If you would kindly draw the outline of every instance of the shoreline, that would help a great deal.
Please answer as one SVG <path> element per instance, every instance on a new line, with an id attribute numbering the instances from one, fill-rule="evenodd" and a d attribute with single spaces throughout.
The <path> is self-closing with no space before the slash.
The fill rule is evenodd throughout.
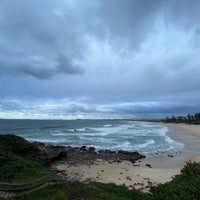
<path id="1" fill-rule="evenodd" d="M 169 123 L 167 124 L 163 123 L 159 123 L 168 128 L 168 132 L 165 134 L 168 136 L 174 141 L 183 145 L 184 145 L 183 148 L 163 153 L 163 154 L 147 156 L 144 160 L 145 162 L 149 162 L 153 163 L 153 166 L 157 168 L 182 168 L 186 162 L 190 160 L 193 161 L 200 162 L 200 126 L 198 125 L 178 124 Z"/>
<path id="2" fill-rule="evenodd" d="M 174 124 L 170 123 L 165 125 L 169 128 L 169 132 L 166 134 L 175 141 L 179 142 L 185 145 L 182 151 L 182 156 L 180 162 L 177 164 L 182 167 L 183 166 L 185 162 L 190 160 L 193 161 L 200 162 L 200 125 L 179 124 Z"/>
<path id="3" fill-rule="evenodd" d="M 134 163 L 131 163 L 127 161 L 124 161 L 120 163 L 98 159 L 93 162 L 88 164 L 84 163 L 75 165 L 71 165 L 65 161 L 60 161 L 54 164 L 52 167 L 58 174 L 67 180 L 77 180 L 85 182 L 92 181 L 107 183 L 114 183 L 118 185 L 124 185 L 131 189 L 132 188 L 138 189 L 142 191 L 147 192 L 152 185 L 156 185 L 160 183 L 164 183 L 170 181 L 172 177 L 179 173 L 186 161 L 192 160 L 193 161 L 200 162 L 200 133 L 198 134 L 198 128 L 200 132 L 200 125 L 194 125 L 189 128 L 187 127 L 191 125 L 183 124 L 161 124 L 169 128 L 167 135 L 175 141 L 182 143 L 185 145 L 183 149 L 179 151 L 166 152 L 162 154 L 147 157 L 139 160 Z"/>

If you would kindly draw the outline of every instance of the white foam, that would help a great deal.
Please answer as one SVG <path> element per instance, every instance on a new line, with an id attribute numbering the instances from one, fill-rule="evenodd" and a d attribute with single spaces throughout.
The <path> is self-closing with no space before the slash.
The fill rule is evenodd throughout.
<path id="1" fill-rule="evenodd" d="M 135 145 L 136 148 L 141 149 L 145 148 L 150 145 L 153 144 L 155 144 L 155 141 L 153 140 L 148 140 L 143 143 L 138 145 Z"/>
<path id="2" fill-rule="evenodd" d="M 79 129 L 75 129 L 73 130 L 81 132 L 86 130 L 86 128 L 77 128 Z"/>
<path id="3" fill-rule="evenodd" d="M 120 144 L 116 145 L 115 145 L 113 149 L 118 150 L 131 150 L 129 149 L 133 147 L 131 145 L 130 142 L 126 141 Z"/>
<path id="4" fill-rule="evenodd" d="M 51 133 L 52 136 L 66 136 L 66 133 Z"/>
<path id="5" fill-rule="evenodd" d="M 168 131 L 167 127 L 157 124 L 141 122 L 128 122 L 115 125 L 109 124 L 101 125 L 97 127 L 89 127 L 85 124 L 86 127 L 83 127 L 71 129 L 54 129 L 52 132 L 48 131 L 47 135 L 43 136 L 39 139 L 36 137 L 31 139 L 36 141 L 60 143 L 65 142 L 72 146 L 83 146 L 81 145 L 93 146 L 98 149 L 122 150 L 133 151 L 138 151 L 142 153 L 152 153 L 160 151 L 165 151 L 182 147 L 181 144 L 174 141 L 166 135 L 167 131 Z"/>
<path id="6" fill-rule="evenodd" d="M 76 130 L 74 129 L 69 129 L 66 131 L 73 132 Z"/>
<path id="7" fill-rule="evenodd" d="M 183 148 L 184 146 L 184 144 L 177 142 L 173 140 L 169 137 L 167 136 L 165 139 L 166 142 L 170 144 L 170 148 L 172 149 L 177 148 Z"/>
<path id="8" fill-rule="evenodd" d="M 112 125 L 110 124 L 105 124 L 107 125 L 103 125 L 103 127 L 112 127 Z"/>

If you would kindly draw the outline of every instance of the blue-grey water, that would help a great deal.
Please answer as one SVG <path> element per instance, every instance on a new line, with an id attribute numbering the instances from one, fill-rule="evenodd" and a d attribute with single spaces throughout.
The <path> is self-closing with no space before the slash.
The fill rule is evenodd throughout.
<path id="1" fill-rule="evenodd" d="M 0 120 L 0 134 L 15 134 L 23 137 L 31 141 L 36 141 L 47 142 L 69 146 L 80 146 L 84 145 L 89 146 L 93 146 L 99 149 L 124 150 L 135 151 L 139 151 L 140 153 L 149 154 L 181 149 L 183 145 L 174 141 L 166 135 L 168 129 L 163 125 L 146 122 L 139 122 L 120 120 Z"/>

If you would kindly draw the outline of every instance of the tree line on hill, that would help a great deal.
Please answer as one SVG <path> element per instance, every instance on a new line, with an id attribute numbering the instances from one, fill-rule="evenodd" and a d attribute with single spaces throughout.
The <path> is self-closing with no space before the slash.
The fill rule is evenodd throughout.
<path id="1" fill-rule="evenodd" d="M 160 120 L 163 122 L 168 123 L 181 123 L 196 124 L 200 124 L 200 113 L 196 113 L 194 114 L 188 114 L 185 116 L 177 116 L 171 115 L 170 117 L 168 116 L 164 119 Z"/>

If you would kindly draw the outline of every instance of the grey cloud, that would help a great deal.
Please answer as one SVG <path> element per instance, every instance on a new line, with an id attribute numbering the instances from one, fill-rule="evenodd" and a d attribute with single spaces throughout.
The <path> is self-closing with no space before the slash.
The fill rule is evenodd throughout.
<path id="1" fill-rule="evenodd" d="M 153 0 L 147 1 L 143 0 L 139 1 L 131 0 L 124 1 L 120 0 L 102 1 L 84 1 L 84 4 L 80 1 L 62 1 L 56 2 L 52 0 L 38 1 L 23 0 L 19 1 L 15 0 L 8 0 L 1 3 L 0 8 L 1 12 L 0 16 L 1 26 L 0 24 L 1 36 L 0 44 L 7 43 L 1 50 L 5 54 L 4 65 L 6 65 L 5 60 L 10 60 L 13 53 L 15 56 L 14 60 L 18 67 L 9 67 L 8 73 L 13 70 L 13 74 L 17 70 L 36 77 L 40 79 L 45 78 L 50 78 L 55 75 L 61 73 L 68 74 L 74 74 L 79 73 L 84 70 L 72 65 L 78 60 L 84 60 L 85 55 L 84 49 L 88 49 L 88 45 L 85 39 L 84 34 L 97 39 L 101 39 L 103 43 L 109 36 L 109 41 L 114 48 L 121 48 L 121 43 L 127 41 L 128 46 L 134 49 L 142 43 L 154 27 L 156 19 L 160 17 L 162 12 L 166 12 L 165 16 L 174 17 L 170 21 L 178 19 L 177 15 L 181 18 L 181 13 L 186 13 L 185 17 L 191 24 L 198 15 L 195 6 L 187 1 L 182 4 L 176 2 Z M 25 58 L 35 56 L 42 57 L 48 61 L 50 58 L 53 71 L 48 65 L 40 64 L 37 68 L 32 64 L 32 60 Z M 196 11 L 193 13 L 192 9 L 187 9 L 189 4 Z M 13 51 L 6 52 L 7 45 Z M 180 24 L 185 24 L 186 19 Z M 25 59 L 24 63 L 19 62 Z M 67 64 L 62 64 L 64 60 Z M 198 4 L 195 0 L 194 5 Z"/>
<path id="2" fill-rule="evenodd" d="M 20 73 L 29 75 L 34 77 L 38 79 L 48 79 L 52 77 L 54 75 L 55 75 L 53 71 L 51 70 L 53 69 L 49 69 L 35 66 L 26 65 L 22 66 L 24 65 L 20 65 L 19 70 L 18 72 Z"/>
<path id="3" fill-rule="evenodd" d="M 199 22 L 200 13 L 199 11 L 200 3 L 198 0 L 194 0 L 190 1 L 186 0 L 181 1 L 181 3 L 178 1 L 168 0 L 166 5 L 165 12 L 165 17 L 169 24 L 173 19 L 173 23 L 176 23 L 177 26 L 181 26 L 187 29 L 191 28 L 192 27 L 197 27 L 199 31 L 200 26 L 198 22 Z"/>
<path id="4" fill-rule="evenodd" d="M 70 62 L 70 58 L 67 58 L 65 55 L 62 54 L 58 55 L 58 56 L 56 60 L 58 65 L 57 68 L 57 72 L 63 73 L 66 74 L 79 74 L 83 72 L 81 68 L 76 68 L 75 65 L 74 67 L 72 62 Z"/>
<path id="5" fill-rule="evenodd" d="M 42 100 L 38 101 L 32 100 L 12 100 L 4 99 L 4 101 L 0 101 L 0 112 L 12 112 L 14 117 L 16 113 L 17 114 L 22 113 L 26 116 L 36 116 L 41 117 L 45 115 L 55 118 L 60 116 L 64 117 L 70 116 L 87 115 L 93 118 L 97 118 L 100 114 L 103 117 L 109 117 L 116 116 L 121 117 L 126 116 L 133 117 L 152 117 L 150 118 L 159 117 L 164 117 L 168 115 L 175 114 L 183 114 L 191 112 L 195 113 L 200 107 L 198 101 L 185 100 L 180 98 L 173 101 L 160 101 L 126 102 L 118 102 L 111 104 L 100 104 L 85 102 L 80 102 L 80 100 L 61 99 L 59 100 Z"/>
<path id="6" fill-rule="evenodd" d="M 1 71 L 13 74 L 20 74 L 20 72 L 33 76 L 40 79 L 46 79 L 58 74 L 69 74 L 73 75 L 84 71 L 73 63 L 82 58 L 82 53 L 81 51 L 82 41 L 79 41 L 79 33 L 77 29 L 75 18 L 72 13 L 73 11 L 67 8 L 63 16 L 56 15 L 56 9 L 62 9 L 62 3 L 64 6 L 64 0 L 60 3 L 56 3 L 53 1 L 39 1 L 35 2 L 22 0 L 23 1 L 5 1 L 1 3 L 0 8 L 1 11 L 0 18 L 1 23 L 0 28 L 1 32 L 0 42 L 1 50 L 3 57 L 0 61 L 3 65 L 0 71 Z M 32 57 L 41 57 L 49 62 L 45 63 L 39 61 L 35 63 Z"/>
<path id="7" fill-rule="evenodd" d="M 113 35 L 118 38 L 121 38 L 122 41 L 128 39 L 128 43 L 131 43 L 130 47 L 134 49 L 143 41 L 153 27 L 156 18 L 159 12 L 163 9 L 162 5 L 164 4 L 163 1 L 155 0 L 151 0 L 147 1 L 143 0 L 139 1 L 135 0 L 117 1 L 113 0 L 108 1 L 104 0 L 100 4 L 100 10 L 102 17 L 103 22 L 110 32 L 110 36 L 113 37 Z"/>
<path id="8" fill-rule="evenodd" d="M 21 64 L 18 68 L 19 71 L 18 72 L 24 73 L 39 79 L 47 79 L 51 78 L 56 75 L 60 74 L 73 75 L 77 75 L 83 73 L 83 71 L 80 67 L 74 66 L 73 62 L 63 54 L 61 54 L 57 56 L 57 57 L 54 61 L 50 61 L 49 66 L 48 63 L 38 62 L 35 63 L 35 67 L 33 64 L 32 66 L 29 64 Z M 51 64 L 52 62 L 56 64 L 53 65 Z"/>

